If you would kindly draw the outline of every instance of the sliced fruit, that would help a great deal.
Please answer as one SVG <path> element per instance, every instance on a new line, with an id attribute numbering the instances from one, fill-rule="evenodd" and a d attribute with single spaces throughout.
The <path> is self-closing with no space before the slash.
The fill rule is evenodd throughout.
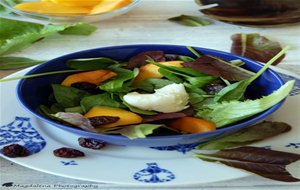
<path id="1" fill-rule="evenodd" d="M 119 117 L 120 119 L 114 123 L 101 125 L 101 127 L 108 128 L 125 125 L 137 124 L 142 122 L 142 117 L 136 114 L 129 111 L 117 108 L 108 107 L 104 106 L 95 106 L 87 112 L 83 117 L 90 118 L 98 116 L 110 116 Z"/>
<path id="2" fill-rule="evenodd" d="M 21 3 L 16 5 L 15 8 L 26 12 L 33 12 L 43 14 L 54 14 L 58 15 L 65 14 L 88 14 L 90 11 L 90 9 L 86 7 L 78 6 L 69 6 L 46 1 L 43 1 L 39 2 L 29 2 Z"/>
<path id="3" fill-rule="evenodd" d="M 74 74 L 70 75 L 66 78 L 65 78 L 61 84 L 66 86 L 70 86 L 75 83 L 82 82 L 86 82 L 98 85 L 102 82 L 111 78 L 117 75 L 117 74 L 111 71 L 107 70 L 97 70 L 93 71 L 90 71 L 79 73 Z"/>
<path id="4" fill-rule="evenodd" d="M 128 5 L 133 2 L 131 1 L 133 0 L 101 0 L 101 2 L 95 6 L 93 8 L 90 13 L 91 14 L 97 14 L 101 13 L 108 12 L 118 9 L 119 9 Z"/>
<path id="5" fill-rule="evenodd" d="M 134 82 L 140 82 L 147 79 L 152 78 L 161 78 L 164 76 L 158 72 L 159 67 L 155 65 L 151 64 L 148 64 L 141 67 L 140 68 L 138 76 L 135 78 Z M 181 64 L 184 62 L 182 61 L 168 61 L 166 62 L 159 62 L 159 64 L 166 65 L 166 66 L 183 67 Z"/>
<path id="6" fill-rule="evenodd" d="M 192 117 L 184 117 L 173 120 L 169 124 L 168 122 L 168 126 L 172 127 L 179 130 L 190 133 L 199 133 L 211 131 L 216 130 L 216 126 L 215 123 L 203 119 Z"/>

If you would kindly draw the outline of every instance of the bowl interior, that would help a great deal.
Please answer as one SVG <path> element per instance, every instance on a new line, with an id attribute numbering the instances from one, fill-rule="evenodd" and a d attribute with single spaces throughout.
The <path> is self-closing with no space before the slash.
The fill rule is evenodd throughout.
<path id="1" fill-rule="evenodd" d="M 198 134 L 179 135 L 159 137 L 148 137 L 144 139 L 139 139 L 131 140 L 126 137 L 115 135 L 110 135 L 100 134 L 84 131 L 80 129 L 62 125 L 47 118 L 40 114 L 38 110 L 40 104 L 49 105 L 48 97 L 51 91 L 50 83 L 59 83 L 69 74 L 56 74 L 34 78 L 24 79 L 19 82 L 17 89 L 17 96 L 22 105 L 30 112 L 39 118 L 51 124 L 68 131 L 84 136 L 104 140 L 110 143 L 116 144 L 127 145 L 156 146 L 164 146 L 180 144 L 186 144 L 198 142 L 204 142 L 213 138 L 230 133 L 252 124 L 262 119 L 276 110 L 283 102 L 279 103 L 268 110 L 250 118 L 238 123 L 225 128 L 222 128 L 215 131 Z M 38 66 L 29 71 L 27 75 L 68 69 L 65 64 L 67 60 L 81 58 L 108 57 L 120 61 L 126 61 L 133 56 L 142 52 L 159 50 L 163 51 L 167 54 L 174 54 L 192 56 L 194 55 L 184 46 L 168 45 L 129 45 L 127 46 L 118 46 L 101 48 L 83 51 L 66 55 L 52 60 Z M 246 96 L 253 99 L 270 94 L 284 84 L 276 73 L 270 69 L 268 69 L 256 80 L 249 86 L 246 92 Z M 227 53 L 203 48 L 194 48 L 195 50 L 204 55 L 210 55 L 222 58 L 229 61 L 231 60 L 240 59 L 246 63 L 244 68 L 257 72 L 263 65 L 248 59 Z"/>

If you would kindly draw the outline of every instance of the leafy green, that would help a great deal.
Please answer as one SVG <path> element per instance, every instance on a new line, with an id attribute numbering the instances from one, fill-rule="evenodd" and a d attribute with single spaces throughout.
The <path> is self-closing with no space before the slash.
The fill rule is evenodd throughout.
<path id="1" fill-rule="evenodd" d="M 96 132 L 94 131 L 96 131 L 94 127 L 91 124 L 89 120 L 79 113 L 71 113 L 63 112 L 59 112 L 55 114 L 52 114 L 52 117 L 54 117 L 59 120 L 63 121 L 67 123 L 80 128 L 86 131 Z"/>
<path id="2" fill-rule="evenodd" d="M 173 82 L 169 80 L 165 79 L 158 79 L 154 78 L 151 78 L 147 79 L 136 84 L 134 84 L 134 86 L 135 88 L 143 90 L 149 92 L 154 92 L 154 89 L 158 89 L 170 84 L 173 84 Z"/>
<path id="3" fill-rule="evenodd" d="M 296 154 L 278 151 L 271 150 L 263 148 L 253 147 L 242 147 L 231 149 L 219 151 L 215 153 L 209 154 L 197 154 L 196 156 L 204 161 L 219 162 L 228 166 L 245 170 L 270 179 L 287 182 L 296 182 L 300 181 L 300 180 L 294 177 L 286 170 L 286 166 L 300 159 L 300 155 Z"/>
<path id="4" fill-rule="evenodd" d="M 63 31 L 69 28 L 73 28 L 71 31 L 67 31 L 63 34 L 76 34 L 73 32 L 77 30 L 77 34 L 88 35 L 91 28 L 95 31 L 95 26 L 89 24 L 79 23 L 69 24 L 57 25 L 47 24 L 49 25 L 44 25 L 30 22 L 0 18 L 0 55 L 6 54 L 20 50 L 27 47 L 33 43 L 38 41 L 52 34 Z"/>
<path id="5" fill-rule="evenodd" d="M 66 65 L 70 68 L 84 70 L 95 70 L 108 69 L 108 67 L 114 64 L 117 64 L 118 62 L 114 60 L 109 58 L 102 57 L 100 58 L 96 58 L 78 59 L 72 59 L 67 61 Z"/>
<path id="6" fill-rule="evenodd" d="M 189 102 L 195 110 L 196 109 L 200 109 L 202 107 L 202 103 L 205 98 L 204 96 L 197 93 L 188 93 L 189 97 Z"/>
<path id="7" fill-rule="evenodd" d="M 207 84 L 212 82 L 213 81 L 217 79 L 216 77 L 212 76 L 202 76 L 200 77 L 187 77 L 186 79 L 189 83 L 195 87 L 201 88 L 202 87 Z"/>
<path id="8" fill-rule="evenodd" d="M 113 99 L 109 93 L 102 93 L 104 94 L 100 94 L 89 96 L 83 97 L 81 101 L 80 100 L 80 104 L 82 108 L 83 112 L 85 112 L 89 111 L 92 107 L 97 106 L 105 106 L 117 108 L 125 108 L 125 107 L 122 103 L 117 101 Z"/>
<path id="9" fill-rule="evenodd" d="M 259 99 L 242 101 L 232 100 L 234 101 L 225 102 L 210 104 L 203 106 L 196 114 L 197 117 L 200 117 L 215 123 L 217 127 L 221 127 L 241 120 L 266 110 L 278 103 L 286 97 L 292 89 L 295 81 L 288 81 L 288 82 L 268 96 L 265 96 Z"/>
<path id="10" fill-rule="evenodd" d="M 136 68 L 132 71 L 127 69 L 120 68 L 116 68 L 114 71 L 117 73 L 117 77 L 100 85 L 99 88 L 102 90 L 109 92 L 115 93 L 119 93 L 124 92 L 124 93 L 128 92 L 134 88 L 130 86 L 132 83 L 134 78 L 138 75 L 139 71 L 140 70 Z"/>
<path id="11" fill-rule="evenodd" d="M 88 92 L 71 87 L 58 84 L 52 84 L 52 87 L 55 99 L 56 99 L 57 103 L 65 108 L 79 106 L 80 104 L 81 99 L 85 97 L 90 95 Z"/>
<path id="12" fill-rule="evenodd" d="M 264 72 L 267 68 L 283 54 L 289 49 L 289 46 L 287 46 L 275 56 L 267 63 L 264 66 L 264 67 L 259 70 L 256 74 L 249 78 L 232 84 L 224 88 L 216 95 L 215 100 L 217 102 L 227 101 L 234 100 L 239 100 L 242 98 L 243 98 L 245 92 L 248 86 Z"/>
<path id="13" fill-rule="evenodd" d="M 271 137 L 287 132 L 291 130 L 291 126 L 285 123 L 281 122 L 273 122 L 269 121 L 271 122 L 262 122 L 249 127 L 245 129 L 240 130 L 231 134 L 208 142 L 200 145 L 196 148 L 198 149 L 205 150 L 221 150 L 223 149 L 235 147 L 242 146 Z"/>
<path id="14" fill-rule="evenodd" d="M 203 26 L 210 25 L 212 22 L 206 19 L 201 18 L 203 17 L 195 16 L 186 15 L 182 15 L 180 16 L 174 17 L 167 19 L 170 21 L 175 22 L 182 25 L 189 26 Z"/>
<path id="15" fill-rule="evenodd" d="M 141 124 L 137 125 L 134 125 L 126 126 L 119 130 L 113 132 L 117 132 L 124 136 L 128 137 L 129 139 L 144 138 L 148 135 L 152 134 L 154 130 L 164 126 L 165 125 L 159 124 Z"/>
<path id="16" fill-rule="evenodd" d="M 7 78 L 1 79 L 0 78 L 0 82 L 4 82 L 9 81 L 21 79 L 32 78 L 42 76 L 52 75 L 56 74 L 69 73 L 83 71 L 81 70 L 59 70 L 61 71 L 56 71 L 41 73 L 29 75 L 14 77 Z"/>
<path id="17" fill-rule="evenodd" d="M 184 62 L 190 62 L 195 61 L 195 59 L 191 57 L 187 56 L 180 55 L 176 56 L 176 59 L 180 60 Z"/>
<path id="18" fill-rule="evenodd" d="M 170 71 L 166 69 L 162 68 L 160 68 L 159 67 L 158 72 L 168 79 L 169 80 L 175 83 L 179 83 L 178 84 L 183 82 L 183 81 L 182 79 L 178 77 Z"/>
<path id="19" fill-rule="evenodd" d="M 187 49 L 192 53 L 198 58 L 202 56 L 192 47 L 190 46 L 187 46 Z"/>
<path id="20" fill-rule="evenodd" d="M 2 2 L 6 4 L 8 6 L 13 7 L 17 4 L 23 2 L 20 0 L 2 0 Z M 11 10 L 0 4 L 0 15 L 3 14 L 8 14 L 13 13 Z"/>
<path id="21" fill-rule="evenodd" d="M 218 58 L 208 55 L 204 55 L 197 59 L 193 62 L 184 63 L 182 64 L 184 67 L 191 68 L 202 73 L 213 76 L 217 77 L 221 77 L 227 80 L 232 81 L 239 81 L 247 79 L 256 74 L 252 72 L 242 68 L 238 66 L 236 66 L 229 62 L 222 59 Z"/>
<path id="22" fill-rule="evenodd" d="M 23 68 L 39 64 L 44 62 L 46 61 L 39 60 L 35 60 L 27 58 L 21 57 L 0 57 L 0 70 L 4 70 L 15 69 Z"/>
<path id="23" fill-rule="evenodd" d="M 81 107 L 82 106 L 74 106 L 76 107 L 65 108 L 65 112 L 78 113 L 83 114 L 84 113 Z"/>
<path id="24" fill-rule="evenodd" d="M 79 22 L 74 24 L 64 25 L 65 27 L 65 29 L 61 31 L 59 31 L 60 34 L 69 35 L 89 35 L 96 31 L 97 29 L 97 27 L 96 26 L 89 23 Z"/>
<path id="25" fill-rule="evenodd" d="M 240 33 L 242 34 L 235 34 L 231 36 L 232 41 L 231 52 L 237 55 L 239 55 L 250 58 L 251 59 L 265 63 L 267 62 L 279 52 L 282 50 L 280 43 L 270 40 L 267 38 L 256 33 L 252 33 L 248 34 Z M 271 64 L 276 65 L 282 61 L 285 55 L 284 54 Z"/>

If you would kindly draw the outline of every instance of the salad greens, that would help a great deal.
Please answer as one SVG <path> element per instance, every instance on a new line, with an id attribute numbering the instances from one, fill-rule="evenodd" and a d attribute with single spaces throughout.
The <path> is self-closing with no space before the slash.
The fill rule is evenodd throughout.
<path id="1" fill-rule="evenodd" d="M 35 60 L 27 58 L 21 57 L 0 57 L 0 70 L 4 70 L 15 69 L 22 68 L 39 64 L 44 62 L 46 61 L 40 60 Z"/>
<path id="2" fill-rule="evenodd" d="M 89 81 L 82 80 L 81 85 L 77 85 L 65 86 L 61 84 L 52 84 L 53 93 L 52 97 L 53 105 L 49 107 L 42 105 L 41 110 L 47 115 L 60 121 L 72 124 L 78 127 L 95 131 L 99 133 L 116 134 L 124 135 L 130 138 L 144 138 L 161 128 L 171 129 L 170 122 L 176 119 L 184 117 L 191 117 L 212 122 L 217 128 L 229 125 L 250 117 L 256 114 L 266 110 L 284 99 L 289 93 L 293 87 L 294 81 L 289 81 L 280 88 L 268 95 L 252 100 L 244 98 L 245 91 L 249 85 L 256 79 L 275 61 L 289 48 L 285 48 L 265 65 L 261 70 L 245 79 L 240 81 L 228 81 L 222 78 L 203 73 L 190 67 L 185 67 L 185 63 L 193 63 L 196 59 L 192 58 L 187 60 L 191 62 L 182 62 L 182 67 L 170 66 L 175 57 L 182 61 L 178 55 L 169 55 L 164 58 L 165 55 L 160 51 L 142 53 L 130 59 L 132 65 L 139 65 L 139 68 L 127 68 L 127 63 L 120 62 L 112 59 L 103 57 L 95 58 L 69 60 L 65 63 L 69 68 L 76 69 L 71 71 L 81 71 L 77 74 L 95 70 L 109 70 L 117 75 L 97 85 L 94 84 L 92 91 L 88 90 L 80 89 L 79 86 L 86 85 Z M 164 92 L 160 91 L 166 87 L 170 90 L 175 87 L 173 95 L 177 97 L 178 89 L 176 91 L 177 85 L 183 85 L 189 104 L 183 107 L 188 110 L 169 112 L 159 112 L 154 110 L 142 108 L 143 102 L 138 102 L 138 104 L 133 104 L 126 101 L 124 94 L 128 97 L 131 92 L 137 95 L 141 95 L 149 98 L 159 98 Z M 108 127 L 95 126 L 91 123 L 86 121 L 90 118 L 95 120 L 98 117 L 110 117 L 119 117 L 120 119 Z M 262 134 L 262 136 L 251 138 L 245 138 L 242 144 L 251 141 L 258 140 L 267 136 Z M 101 115 L 101 113 L 111 112 L 109 109 L 117 109 L 112 113 L 118 113 L 121 115 Z M 235 68 L 243 64 L 232 62 L 226 62 L 227 65 Z M 244 72 L 242 68 L 233 71 L 229 69 L 227 72 Z M 181 129 L 172 128 L 182 134 L 187 133 Z M 144 79 L 139 81 L 137 80 L 139 75 L 144 75 Z M 157 97 L 153 96 L 159 88 L 159 92 Z M 80 124 L 85 123 L 84 127 L 77 124 L 80 119 Z M 175 102 L 180 101 L 180 96 L 186 96 L 181 94 Z M 161 62 L 155 61 L 152 57 L 158 60 L 165 60 Z M 193 123 L 186 123 L 185 126 L 189 125 L 193 126 Z M 201 59 L 207 55 L 199 55 Z M 164 106 L 165 102 L 161 102 L 160 106 Z M 125 123 L 132 119 L 133 123 Z M 167 57 L 173 57 L 170 62 Z M 71 122 L 73 117 L 75 122 Z M 226 146 L 231 143 L 225 143 Z M 147 61 L 144 57 L 148 57 Z"/>
<path id="3" fill-rule="evenodd" d="M 27 47 L 31 44 L 36 42 L 52 34 L 56 33 L 67 34 L 88 35 L 95 31 L 96 27 L 93 25 L 86 23 L 65 24 L 55 25 L 52 24 L 44 25 L 36 23 L 21 21 L 8 19 L 4 18 L 0 18 L 0 26 L 1 24 L 0 31 L 0 55 L 7 54 L 16 51 L 20 50 Z"/>

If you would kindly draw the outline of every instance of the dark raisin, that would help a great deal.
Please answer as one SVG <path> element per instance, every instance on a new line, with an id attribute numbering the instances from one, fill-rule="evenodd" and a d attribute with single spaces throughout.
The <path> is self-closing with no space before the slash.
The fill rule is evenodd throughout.
<path id="1" fill-rule="evenodd" d="M 203 89 L 206 92 L 210 95 L 212 95 L 216 94 L 226 86 L 224 83 L 218 82 L 214 82 L 216 83 L 211 83 L 204 86 Z"/>
<path id="2" fill-rule="evenodd" d="M 106 146 L 106 143 L 103 141 L 98 140 L 89 138 L 79 138 L 78 141 L 80 146 L 87 148 L 94 149 L 100 149 Z"/>
<path id="3" fill-rule="evenodd" d="M 95 127 L 102 125 L 107 124 L 113 123 L 119 120 L 120 119 L 119 117 L 111 116 L 96 116 L 94 117 L 88 118 L 92 126 Z"/>
<path id="4" fill-rule="evenodd" d="M 70 148 L 63 147 L 58 149 L 57 149 L 53 151 L 54 155 L 58 157 L 70 158 L 81 157 L 85 156 L 86 155 L 82 152 L 78 150 Z"/>
<path id="5" fill-rule="evenodd" d="M 87 91 L 91 91 L 97 88 L 97 85 L 92 83 L 86 82 L 79 82 L 71 84 L 71 87 L 77 88 L 78 89 Z"/>
<path id="6" fill-rule="evenodd" d="M 18 144 L 10 144 L 12 145 L 5 146 L 3 147 L 2 152 L 5 156 L 12 157 L 25 157 L 30 155 L 30 151 L 24 147 Z"/>

